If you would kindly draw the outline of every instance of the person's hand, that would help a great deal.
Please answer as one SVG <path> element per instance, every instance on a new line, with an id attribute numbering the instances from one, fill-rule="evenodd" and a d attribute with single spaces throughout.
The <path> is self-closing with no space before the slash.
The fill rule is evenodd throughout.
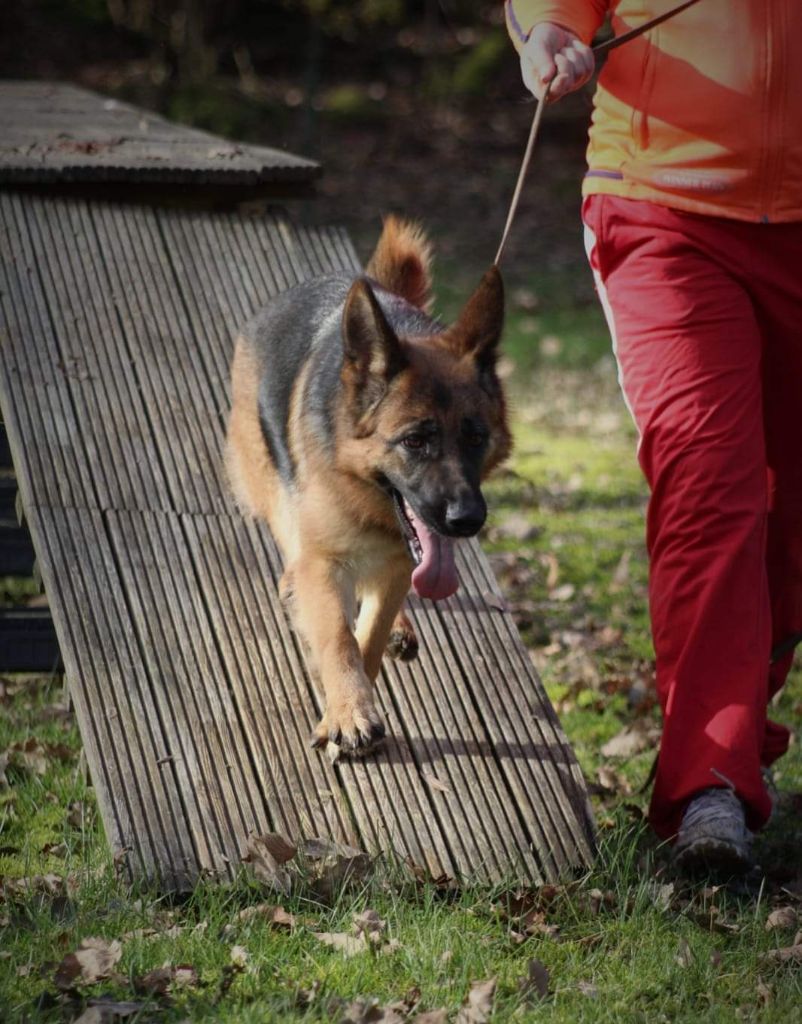
<path id="1" fill-rule="evenodd" d="M 521 68 L 524 84 L 540 100 L 548 83 L 552 82 L 548 98 L 552 101 L 581 87 L 593 74 L 595 63 L 593 51 L 570 31 L 554 23 L 540 22 L 535 25 L 521 53 Z"/>

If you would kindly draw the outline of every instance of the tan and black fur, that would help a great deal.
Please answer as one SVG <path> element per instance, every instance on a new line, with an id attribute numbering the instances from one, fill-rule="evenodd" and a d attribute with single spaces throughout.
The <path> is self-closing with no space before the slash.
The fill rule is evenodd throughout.
<path id="1" fill-rule="evenodd" d="M 508 453 L 510 442 L 502 391 L 494 367 L 503 318 L 503 288 L 497 268 L 489 270 L 454 325 L 445 327 L 428 315 L 431 293 L 428 244 L 418 228 L 389 217 L 364 277 L 336 274 L 305 282 L 278 296 L 252 320 L 237 340 L 232 369 L 233 403 L 227 439 L 227 465 L 234 494 L 243 510 L 267 520 L 286 561 L 282 589 L 324 691 L 326 710 L 313 738 L 317 746 L 332 740 L 346 753 L 364 752 L 385 734 L 371 691 L 384 653 L 410 658 L 418 648 L 414 635 L 401 610 L 414 565 L 398 513 L 404 501 L 431 530 L 450 537 L 476 534 L 487 514 L 479 483 Z"/>

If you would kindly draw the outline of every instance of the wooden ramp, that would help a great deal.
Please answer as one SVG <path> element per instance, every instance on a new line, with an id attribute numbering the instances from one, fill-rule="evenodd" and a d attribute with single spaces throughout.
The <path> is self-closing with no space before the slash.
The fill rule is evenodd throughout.
<path id="1" fill-rule="evenodd" d="M 593 832 L 582 777 L 477 543 L 462 544 L 459 595 L 439 605 L 410 602 L 422 649 L 412 666 L 387 664 L 377 689 L 391 736 L 384 750 L 366 762 L 331 765 L 307 743 L 320 706 L 297 643 L 276 598 L 280 559 L 267 530 L 240 517 L 227 494 L 221 463 L 233 336 L 257 307 L 294 282 L 333 270 L 359 268 L 343 230 L 295 228 L 280 211 L 259 214 L 114 201 L 8 186 L 0 194 L 0 400 L 27 519 L 58 634 L 61 652 L 107 834 L 115 851 L 125 851 L 130 871 L 158 877 L 165 886 L 187 888 L 202 872 L 226 878 L 236 872 L 249 834 L 276 830 L 291 839 L 323 835 L 406 859 L 431 873 L 477 880 L 547 880 L 590 863 Z"/>

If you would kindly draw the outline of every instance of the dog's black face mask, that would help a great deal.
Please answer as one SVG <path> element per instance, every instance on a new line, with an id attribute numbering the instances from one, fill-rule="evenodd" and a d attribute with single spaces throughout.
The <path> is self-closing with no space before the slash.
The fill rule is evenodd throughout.
<path id="1" fill-rule="evenodd" d="M 345 308 L 343 381 L 352 396 L 350 406 L 354 411 L 354 436 L 365 441 L 376 478 L 392 496 L 400 528 L 416 565 L 411 580 L 419 595 L 439 599 L 458 589 L 452 539 L 476 535 L 483 524 L 488 510 L 479 484 L 491 469 L 506 456 L 510 444 L 503 397 L 495 370 L 496 351 L 503 319 L 503 293 L 497 269 L 489 271 L 453 326 L 424 336 L 398 336 L 368 285 L 360 281 L 354 287 Z"/>

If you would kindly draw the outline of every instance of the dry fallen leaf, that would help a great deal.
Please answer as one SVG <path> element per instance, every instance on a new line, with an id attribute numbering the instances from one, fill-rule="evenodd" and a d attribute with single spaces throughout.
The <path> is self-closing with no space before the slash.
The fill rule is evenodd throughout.
<path id="1" fill-rule="evenodd" d="M 237 921 L 246 922 L 256 919 L 265 919 L 274 929 L 291 931 L 296 925 L 296 917 L 285 910 L 282 906 L 265 903 L 256 905 L 247 907 L 240 911 L 236 916 Z"/>
<path id="2" fill-rule="evenodd" d="M 693 964 L 694 958 L 689 943 L 685 938 L 681 938 L 679 942 L 678 949 L 675 958 L 676 962 L 683 968 L 688 968 Z"/>
<path id="3" fill-rule="evenodd" d="M 675 886 L 673 882 L 664 883 L 660 883 L 652 881 L 649 886 L 650 894 L 653 905 L 657 908 L 663 911 L 669 910 L 673 902 L 675 891 Z"/>
<path id="4" fill-rule="evenodd" d="M 661 733 L 660 728 L 644 719 L 636 719 L 632 724 L 625 727 L 600 748 L 603 757 L 627 759 L 645 750 L 654 748 L 660 739 Z"/>
<path id="5" fill-rule="evenodd" d="M 426 783 L 433 789 L 450 795 L 453 791 L 444 783 L 435 776 L 423 771 L 422 776 Z"/>
<path id="6" fill-rule="evenodd" d="M 368 947 L 368 942 L 364 935 L 352 935 L 347 933 L 315 932 L 314 935 L 319 941 L 329 946 L 342 952 L 347 956 L 352 956 L 367 951 Z"/>
<path id="7" fill-rule="evenodd" d="M 144 1008 L 144 1004 L 128 1000 L 118 1000 L 111 997 L 102 996 L 88 1000 L 87 1010 L 73 1024 L 115 1024 L 120 1020 L 138 1013 Z"/>
<path id="8" fill-rule="evenodd" d="M 741 930 L 739 925 L 727 921 L 722 917 L 722 913 L 719 907 L 713 905 L 702 911 L 692 911 L 689 915 L 697 924 L 709 931 L 727 934 L 738 934 Z"/>
<path id="9" fill-rule="evenodd" d="M 781 964 L 790 963 L 798 963 L 802 964 L 802 943 L 798 943 L 788 947 L 773 949 L 761 955 L 760 959 L 764 962 L 769 963 Z"/>
<path id="10" fill-rule="evenodd" d="M 531 1001 L 532 995 L 542 999 L 548 995 L 550 974 L 545 965 L 537 959 L 533 958 L 528 962 L 527 975 L 519 981 L 519 991 L 526 1002 Z"/>
<path id="11" fill-rule="evenodd" d="M 456 1019 L 456 1024 L 487 1024 L 491 1016 L 497 982 L 497 978 L 493 977 L 483 981 L 473 982 L 467 996 L 458 1012 Z"/>
<path id="12" fill-rule="evenodd" d="M 369 873 L 372 863 L 368 854 L 350 846 L 327 839 L 317 838 L 304 842 L 303 852 L 308 870 L 318 892 L 323 896 L 331 896 L 340 886 L 363 880 Z"/>
<path id="13" fill-rule="evenodd" d="M 81 1015 L 73 1020 L 73 1024 L 111 1024 L 115 1016 L 113 1012 L 99 1006 L 89 1006 Z"/>
<path id="14" fill-rule="evenodd" d="M 240 945 L 233 945 L 230 951 L 230 962 L 236 967 L 244 969 L 247 965 L 249 959 L 249 955 L 247 949 Z"/>
<path id="15" fill-rule="evenodd" d="M 790 930 L 796 928 L 799 920 L 796 910 L 790 906 L 781 906 L 770 912 L 767 918 L 765 928 L 769 931 L 775 929 L 786 929 Z"/>
<path id="16" fill-rule="evenodd" d="M 599 783 L 604 790 L 620 795 L 631 795 L 632 791 L 631 785 L 624 776 L 607 765 L 601 764 L 597 770 L 597 776 Z"/>
<path id="17" fill-rule="evenodd" d="M 74 829 L 81 830 L 87 825 L 91 823 L 94 817 L 94 806 L 82 800 L 77 800 L 69 803 L 69 812 L 66 819 L 67 823 Z"/>
<path id="18" fill-rule="evenodd" d="M 385 1007 L 379 1006 L 377 998 L 358 998 L 345 1006 L 339 1019 L 340 1024 L 402 1024 L 407 1017 L 392 1006 Z"/>
<path id="19" fill-rule="evenodd" d="M 597 998 L 599 994 L 599 990 L 596 985 L 588 981 L 580 980 L 577 984 L 577 988 L 579 992 L 589 998 Z"/>
<path id="20" fill-rule="evenodd" d="M 375 910 L 367 909 L 361 913 L 353 915 L 353 930 L 356 935 L 363 935 L 368 942 L 375 947 L 381 944 L 387 926 L 385 920 L 381 919 Z"/>
<path id="21" fill-rule="evenodd" d="M 257 880 L 284 893 L 289 893 L 291 885 L 290 873 L 283 865 L 293 858 L 298 850 L 277 833 L 269 833 L 261 836 L 251 835 L 248 840 L 242 861 L 250 866 Z"/>
<path id="22" fill-rule="evenodd" d="M 448 1018 L 448 1011 L 444 1009 L 436 1009 L 417 1014 L 410 1020 L 410 1024 L 447 1024 Z"/>
<path id="23" fill-rule="evenodd" d="M 33 736 L 23 741 L 18 741 L 10 745 L 1 755 L 3 769 L 10 765 L 22 768 L 42 777 L 46 772 L 52 760 L 57 760 L 64 762 L 73 760 L 76 755 L 72 750 L 63 744 L 56 744 L 42 743 Z"/>
<path id="24" fill-rule="evenodd" d="M 162 996 L 173 990 L 182 988 L 197 987 L 200 983 L 199 974 L 194 966 L 187 964 L 172 965 L 168 963 L 141 976 L 135 977 L 133 981 L 134 988 L 138 993 L 157 996 Z"/>
<path id="25" fill-rule="evenodd" d="M 608 589 L 610 593 L 616 593 L 621 591 L 629 584 L 630 572 L 631 550 L 627 548 L 623 552 L 621 557 L 612 576 Z"/>
<path id="26" fill-rule="evenodd" d="M 537 538 L 543 529 L 532 522 L 528 515 L 518 512 L 513 512 L 499 517 L 495 525 L 498 532 L 503 538 L 509 538 L 519 541 L 527 541 Z"/>
<path id="27" fill-rule="evenodd" d="M 76 951 L 67 955 L 60 963 L 55 973 L 54 981 L 58 989 L 68 990 L 78 985 L 89 985 L 109 977 L 122 955 L 122 947 L 119 941 L 99 938 L 84 938 Z"/>

